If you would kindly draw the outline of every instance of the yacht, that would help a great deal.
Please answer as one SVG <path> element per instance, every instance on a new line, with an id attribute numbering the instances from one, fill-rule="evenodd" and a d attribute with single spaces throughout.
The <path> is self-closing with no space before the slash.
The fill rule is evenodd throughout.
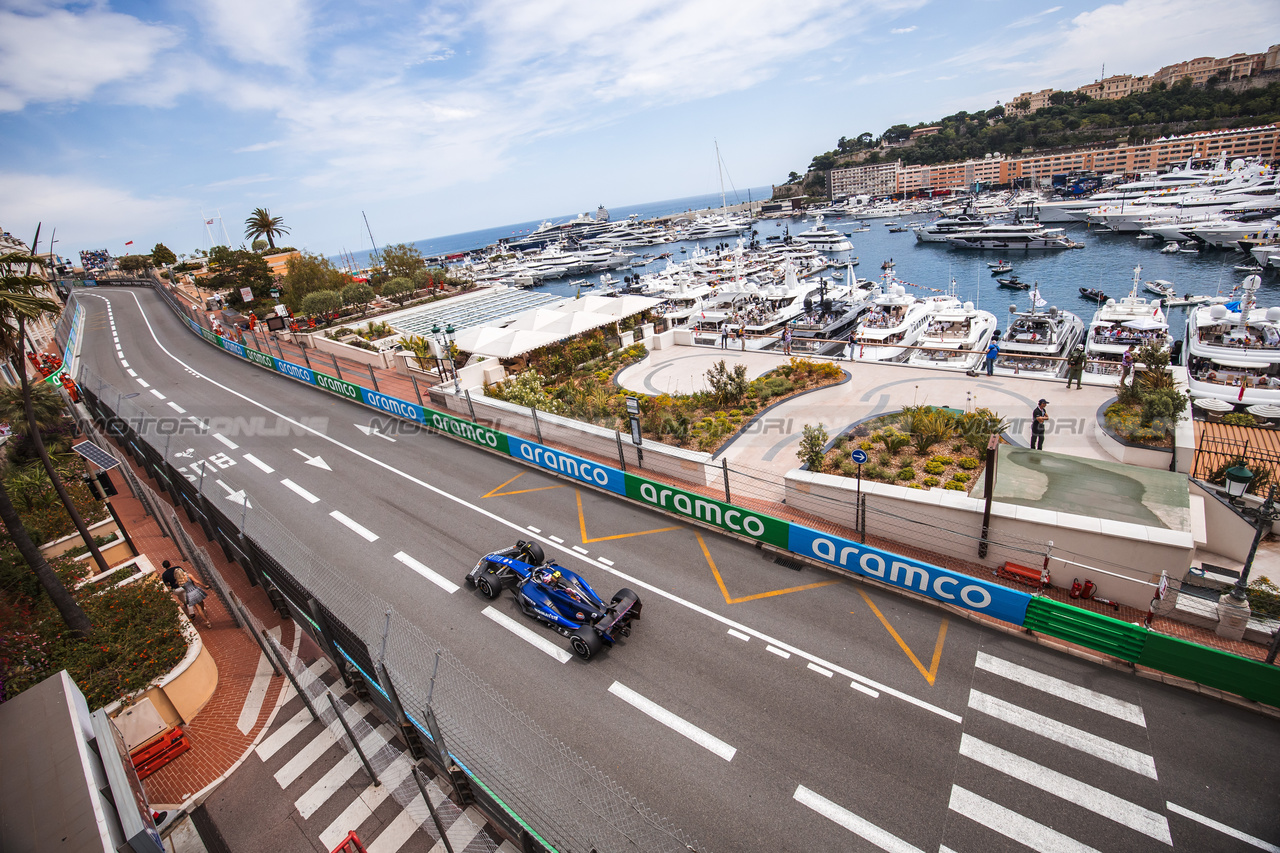
<path id="1" fill-rule="evenodd" d="M 1109 299 L 1098 308 L 1089 325 L 1085 343 L 1087 359 L 1086 373 L 1117 377 L 1121 374 L 1121 360 L 1125 351 L 1132 345 L 1135 349 L 1152 342 L 1158 342 L 1167 350 L 1173 342 L 1160 299 L 1151 300 L 1137 295 L 1141 268 L 1136 266 L 1130 294 L 1118 300 Z"/>
<path id="2" fill-rule="evenodd" d="M 965 214 L 940 218 L 931 223 L 914 226 L 912 229 L 918 242 L 946 243 L 948 237 L 957 234 L 977 230 L 988 224 L 988 220 L 981 216 Z"/>
<path id="3" fill-rule="evenodd" d="M 923 299 L 907 293 L 906 288 L 890 275 L 885 274 L 884 283 L 872 297 L 869 312 L 863 316 L 856 331 L 854 357 L 860 360 L 875 361 L 904 361 L 927 327 L 931 314 L 940 307 L 939 302 L 958 305 L 960 301 L 950 296 L 931 297 Z"/>
<path id="4" fill-rule="evenodd" d="M 1082 245 L 1065 237 L 1060 228 L 1047 228 L 1038 223 L 1023 223 L 1001 224 L 987 224 L 978 229 L 948 236 L 946 240 L 952 247 L 970 249 L 1023 250 L 1047 250 L 1076 248 Z"/>
<path id="5" fill-rule="evenodd" d="M 712 215 L 697 219 L 687 228 L 681 239 L 691 241 L 737 236 L 751 227 L 749 222 L 724 215 Z"/>
<path id="6" fill-rule="evenodd" d="M 1041 378 L 1055 378 L 1065 375 L 1067 367 L 1065 359 L 1084 334 L 1084 322 L 1075 314 L 1050 307 L 1045 311 L 1039 310 L 1047 305 L 1035 289 L 1030 292 L 1031 309 L 1020 313 L 1015 305 L 1010 305 L 1010 325 L 999 341 L 1000 353 L 994 366 L 995 372 L 1005 375 L 1014 375 Z"/>
<path id="7" fill-rule="evenodd" d="M 823 224 L 823 215 L 816 215 L 814 227 L 794 236 L 793 239 L 801 241 L 822 252 L 838 252 L 851 251 L 853 247 L 851 242 L 846 235 Z"/>
<path id="8" fill-rule="evenodd" d="M 1193 398 L 1216 398 L 1236 405 L 1280 404 L 1280 307 L 1261 308 L 1256 305 L 1255 295 L 1260 284 L 1259 276 L 1248 276 L 1242 284 L 1243 298 L 1235 302 L 1200 305 L 1191 310 L 1187 321 L 1186 344 L 1189 389 Z"/>
<path id="9" fill-rule="evenodd" d="M 973 302 L 960 303 L 957 298 L 950 301 L 937 303 L 916 343 L 917 349 L 912 352 L 907 361 L 909 365 L 935 367 L 966 371 L 975 370 L 980 366 L 990 339 L 997 330 L 997 318 L 990 312 L 976 309 Z M 955 284 L 953 279 L 951 293 L 954 297 Z"/>

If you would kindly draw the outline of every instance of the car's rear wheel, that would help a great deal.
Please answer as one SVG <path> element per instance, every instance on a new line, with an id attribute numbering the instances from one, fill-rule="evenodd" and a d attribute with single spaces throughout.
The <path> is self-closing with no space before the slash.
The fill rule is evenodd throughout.
<path id="1" fill-rule="evenodd" d="M 502 585 L 500 580 L 494 575 L 486 573 L 480 575 L 476 580 L 476 585 L 480 592 L 487 598 L 492 600 L 498 598 L 502 590 Z"/>
<path id="2" fill-rule="evenodd" d="M 603 648 L 603 641 L 597 632 L 589 626 L 583 626 L 575 631 L 570 637 L 570 644 L 573 651 L 582 661 L 588 661 Z"/>

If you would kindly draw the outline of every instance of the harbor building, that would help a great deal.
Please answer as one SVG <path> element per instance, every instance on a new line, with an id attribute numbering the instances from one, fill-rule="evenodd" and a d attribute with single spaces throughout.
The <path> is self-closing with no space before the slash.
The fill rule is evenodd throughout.
<path id="1" fill-rule="evenodd" d="M 898 192 L 898 176 L 903 164 L 899 161 L 871 164 L 831 170 L 828 176 L 828 184 L 832 198 L 840 198 L 858 195 L 885 196 Z"/>

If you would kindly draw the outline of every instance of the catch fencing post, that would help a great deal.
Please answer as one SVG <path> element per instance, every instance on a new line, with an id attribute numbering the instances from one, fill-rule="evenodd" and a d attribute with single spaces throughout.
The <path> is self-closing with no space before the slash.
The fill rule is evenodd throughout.
<path id="1" fill-rule="evenodd" d="M 335 373 L 336 378 L 341 380 L 343 379 L 339 365 L 335 355 L 331 352 L 330 355 Z"/>
<path id="2" fill-rule="evenodd" d="M 473 423 L 478 423 L 469 389 L 464 389 L 463 393 L 469 410 L 471 419 Z M 456 372 L 455 374 L 455 380 L 456 378 Z"/>
<path id="3" fill-rule="evenodd" d="M 284 673 L 291 683 L 312 716 L 315 722 L 322 722 L 310 698 L 301 687 L 288 665 L 273 647 L 266 629 L 262 629 L 261 633 L 265 648 L 270 651 L 270 655 L 278 660 Z"/>
<path id="4" fill-rule="evenodd" d="M 725 503 L 731 503 L 731 499 L 729 477 L 729 470 L 727 462 L 727 457 L 722 457 L 722 467 L 725 498 Z"/>
<path id="5" fill-rule="evenodd" d="M 308 369 L 312 369 L 311 363 L 305 347 L 299 346 Z"/>
<path id="6" fill-rule="evenodd" d="M 615 436 L 617 444 L 618 453 L 621 470 L 625 473 L 626 471 L 626 466 L 625 457 L 620 435 L 620 431 L 615 430 Z"/>
<path id="7" fill-rule="evenodd" d="M 341 725 L 375 787 L 380 786 L 380 781 L 359 743 L 342 713 L 338 709 L 337 703 L 332 693 L 326 691 L 326 695 Z"/>
<path id="8" fill-rule="evenodd" d="M 308 597 L 307 602 L 308 607 L 320 633 L 325 651 L 329 654 L 346 687 L 351 688 L 353 685 L 343 658 L 338 651 L 326 619 L 318 601 L 313 597 Z"/>
<path id="9" fill-rule="evenodd" d="M 373 389 L 376 393 L 380 393 L 375 373 L 371 364 L 367 366 L 370 379 L 373 385 Z"/>
<path id="10" fill-rule="evenodd" d="M 536 408 L 530 405 L 530 411 L 531 413 L 536 435 L 539 443 L 544 443 L 540 427 L 540 423 L 538 417 Z"/>
<path id="11" fill-rule="evenodd" d="M 430 796 L 423 775 L 418 767 L 414 766 L 412 770 L 414 779 L 423 798 L 427 805 L 431 817 L 447 853 L 454 853 L 453 849 Z"/>
<path id="12" fill-rule="evenodd" d="M 999 436 L 991 435 L 988 442 L 986 462 L 986 469 L 984 473 L 984 508 L 981 537 L 978 547 L 978 558 L 986 558 L 989 550 L 988 538 L 994 487 L 996 451 L 999 443 Z"/>
<path id="13" fill-rule="evenodd" d="M 418 404 L 425 407 L 421 393 L 415 375 L 414 377 L 411 373 L 409 377 L 410 378 L 418 400 Z"/>

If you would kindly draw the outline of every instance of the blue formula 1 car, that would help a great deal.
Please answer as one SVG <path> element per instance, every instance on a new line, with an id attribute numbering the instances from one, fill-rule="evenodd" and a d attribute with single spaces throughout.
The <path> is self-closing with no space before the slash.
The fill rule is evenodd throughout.
<path id="1" fill-rule="evenodd" d="M 489 599 L 496 599 L 507 585 L 513 588 L 521 607 L 527 615 L 547 624 L 569 640 L 573 652 L 584 661 L 589 660 L 606 646 L 613 646 L 617 638 L 631 635 L 631 622 L 640 617 L 642 606 L 638 596 L 628 588 L 620 589 L 607 605 L 582 577 L 553 561 L 547 562 L 538 543 L 518 541 L 516 546 L 484 555 L 466 577 L 466 581 Z"/>

